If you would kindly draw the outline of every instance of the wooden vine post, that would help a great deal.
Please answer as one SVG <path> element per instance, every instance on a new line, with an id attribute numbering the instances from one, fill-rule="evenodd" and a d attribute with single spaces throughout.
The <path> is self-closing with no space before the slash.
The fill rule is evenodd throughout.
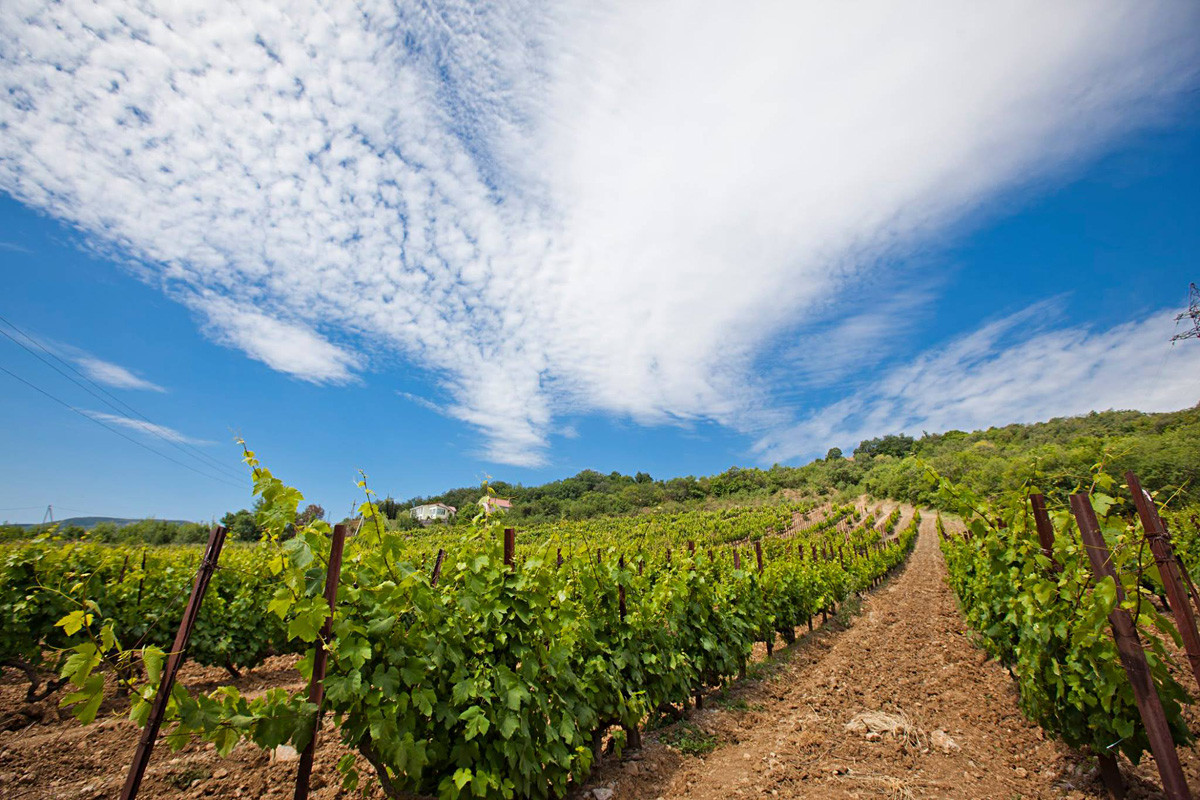
<path id="1" fill-rule="evenodd" d="M 1187 657 L 1198 686 L 1200 686 L 1200 634 L 1197 630 L 1196 620 L 1187 596 L 1187 591 L 1181 579 L 1179 567 L 1172 551 L 1168 535 L 1157 512 L 1154 502 L 1142 488 L 1135 474 L 1130 470 L 1125 476 L 1142 524 L 1145 538 L 1150 547 L 1158 566 L 1170 607 L 1175 617 L 1176 626 L 1183 640 Z"/>
<path id="2" fill-rule="evenodd" d="M 514 569 L 515 551 L 515 529 L 511 528 L 505 528 L 503 534 L 503 556 L 504 564 L 510 569 Z"/>
<path id="3" fill-rule="evenodd" d="M 430 583 L 431 587 L 436 587 L 439 580 L 445 556 L 445 550 L 440 547 L 437 553 L 434 567 L 431 576 Z"/>
<path id="4" fill-rule="evenodd" d="M 1055 572 L 1061 571 L 1061 567 L 1053 556 L 1054 529 L 1045 506 L 1044 496 L 1040 494 L 1029 495 L 1029 497 L 1040 545 L 1044 556 L 1051 562 L 1051 569 Z"/>
<path id="5" fill-rule="evenodd" d="M 702 689 L 702 685 L 698 684 L 695 689 L 694 697 L 696 710 L 703 709 Z M 695 544 L 694 540 L 688 540 L 687 545 L 691 569 L 695 569 Z"/>
<path id="6" fill-rule="evenodd" d="M 763 573 L 764 568 L 761 541 L 757 539 L 754 543 L 754 547 L 756 559 L 757 570 L 760 575 Z M 766 650 L 768 658 L 773 655 L 775 634 L 775 630 L 769 630 L 766 635 Z"/>
<path id="7" fill-rule="evenodd" d="M 618 600 L 619 618 L 624 623 L 627 611 L 626 602 L 625 588 L 621 578 L 621 574 L 624 570 L 624 557 L 620 556 L 618 562 Z"/>
<path id="8" fill-rule="evenodd" d="M 172 648 L 162 672 L 159 685 L 147 723 L 141 734 L 130 769 L 120 795 L 121 800 L 133 800 L 139 791 L 170 697 L 177 674 L 186 656 L 187 645 L 194 627 L 203 599 L 219 558 L 227 532 L 224 526 L 216 526 L 210 532 L 203 558 L 198 568 L 191 593 Z M 144 581 L 145 552 L 143 552 L 142 580 Z M 142 588 L 139 583 L 139 602 Z"/>
<path id="9" fill-rule="evenodd" d="M 621 623 L 625 621 L 627 614 L 626 595 L 625 588 L 622 578 L 625 567 L 624 557 L 620 556 L 618 560 L 618 604 L 619 616 Z M 626 734 L 626 743 L 629 748 L 635 750 L 641 749 L 642 745 L 639 727 L 635 725 L 621 725 Z"/>
<path id="10" fill-rule="evenodd" d="M 1114 581 L 1117 603 L 1109 617 L 1120 658 L 1129 679 L 1163 785 L 1164 793 L 1168 800 L 1193 800 L 1187 786 L 1165 714 L 1151 675 L 1134 623 L 1124 607 L 1125 593 L 1112 565 L 1109 551 L 1087 494 L 1075 494 L 1070 497 L 1071 509 L 1078 524 L 1097 582 L 1109 577 Z M 1106 766 L 1102 761 L 1113 757 L 1101 754 L 1101 772 L 1107 781 L 1116 764 L 1112 761 Z M 1119 782 L 1108 787 L 1119 797 L 1124 795 Z"/>
<path id="11" fill-rule="evenodd" d="M 145 576 L 145 572 L 147 552 L 146 549 L 143 549 L 141 563 L 137 599 L 137 607 L 140 608 L 142 603 Z"/>
<path id="12" fill-rule="evenodd" d="M 327 666 L 327 646 L 332 637 L 332 628 L 343 555 L 344 544 L 348 528 L 346 524 L 336 524 L 333 530 L 325 584 L 324 597 L 329 609 L 321 630 L 314 652 L 312 675 L 310 682 L 308 701 L 317 708 L 311 737 L 300 757 L 294 796 L 295 800 L 307 800 L 309 792 L 309 786 L 323 710 L 324 688 L 323 683 Z M 439 557 L 435 571 L 434 584 L 440 569 L 442 552 Z"/>

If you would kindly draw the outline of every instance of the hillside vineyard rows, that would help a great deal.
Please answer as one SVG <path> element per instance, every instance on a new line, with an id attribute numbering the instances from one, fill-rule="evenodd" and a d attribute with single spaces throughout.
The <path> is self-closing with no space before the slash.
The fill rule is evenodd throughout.
<path id="1" fill-rule="evenodd" d="M 198 737 L 226 755 L 244 741 L 270 751 L 286 744 L 303 751 L 318 724 L 318 707 L 307 699 L 317 646 L 327 654 L 322 713 L 344 751 L 333 777 L 346 789 L 375 782 L 390 796 L 553 798 L 582 783 L 604 753 L 636 749 L 647 726 L 684 716 L 708 694 L 744 676 L 756 645 L 789 644 L 838 606 L 870 590 L 903 564 L 917 538 L 922 518 L 816 501 L 547 524 L 520 530 L 506 548 L 503 519 L 483 519 L 469 528 L 434 528 L 411 535 L 390 531 L 368 496 L 358 534 L 346 540 L 333 616 L 323 595 L 330 557 L 331 526 L 317 520 L 287 537 L 302 498 L 249 456 L 268 537 L 261 545 L 231 546 L 222 554 L 188 645 L 188 659 L 228 671 L 230 684 L 199 693 L 176 684 L 168 703 L 163 745 L 177 750 Z M 1014 674 L 1024 714 L 1072 747 L 1108 757 L 1113 743 L 1135 763 L 1148 749 L 1145 730 L 1109 631 L 1108 615 L 1118 603 L 1116 586 L 1093 578 L 1068 512 L 1055 505 L 1056 544 L 1051 565 L 1023 512 L 1025 487 L 991 503 L 943 480 L 944 507 L 958 511 L 965 533 L 954 533 L 936 519 L 951 585 L 982 645 Z M 193 547 L 143 548 L 60 542 L 45 538 L 0 549 L 0 663 L 20 668 L 31 701 L 65 686 L 60 703 L 87 724 L 127 693 L 129 717 L 144 726 L 196 571 L 199 554 Z M 1178 665 L 1178 635 L 1171 617 L 1155 609 L 1163 585 L 1115 498 L 1096 490 L 1091 497 L 1110 541 L 1122 586 L 1177 745 L 1192 742 L 1183 708 L 1191 701 Z M 280 654 L 295 654 L 296 684 L 241 692 L 231 678 Z M 1196 535 L 1180 531 L 1179 552 L 1194 553 Z"/>

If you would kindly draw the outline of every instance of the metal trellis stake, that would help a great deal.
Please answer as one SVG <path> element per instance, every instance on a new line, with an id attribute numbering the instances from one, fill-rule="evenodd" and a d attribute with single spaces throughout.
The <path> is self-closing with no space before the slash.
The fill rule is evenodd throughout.
<path id="1" fill-rule="evenodd" d="M 1079 526 L 1087 554 L 1097 581 L 1110 578 L 1114 581 L 1117 601 L 1109 617 L 1120 659 L 1130 681 L 1136 701 L 1163 784 L 1164 793 L 1169 800 L 1191 800 L 1192 796 L 1186 783 L 1167 720 L 1147 663 L 1134 623 L 1126 609 L 1121 606 L 1126 597 L 1122 585 L 1113 567 L 1110 554 L 1087 494 L 1075 494 L 1070 497 L 1072 511 Z"/>
<path id="2" fill-rule="evenodd" d="M 440 547 L 436 555 L 435 564 L 431 576 L 430 583 L 431 587 L 436 587 L 439 581 L 442 568 L 445 556 L 445 550 Z"/>
<path id="3" fill-rule="evenodd" d="M 309 702 L 317 708 L 311 737 L 300 758 L 294 800 L 306 800 L 309 792 L 309 784 L 321 722 L 324 691 L 323 683 L 327 664 L 327 653 L 326 644 L 331 640 L 333 620 L 341 569 L 343 549 L 348 527 L 339 523 L 333 529 L 324 596 L 329 608 L 329 612 L 322 627 L 320 637 L 314 650 L 313 667 L 309 690 Z"/>
<path id="4" fill-rule="evenodd" d="M 505 565 L 511 569 L 513 568 L 515 559 L 515 528 L 505 528 L 503 542 L 504 554 L 503 556 Z"/>
<path id="5" fill-rule="evenodd" d="M 198 568 L 191 593 L 172 648 L 162 672 L 150 715 L 140 737 L 130 769 L 120 795 L 121 800 L 132 800 L 136 797 L 150 759 L 156 738 L 160 728 L 177 674 L 185 658 L 187 644 L 195 624 L 206 589 L 217 564 L 227 531 L 223 526 L 216 526 L 211 530 L 202 561 Z M 143 553 L 143 581 L 145 555 Z"/>
<path id="6" fill-rule="evenodd" d="M 1040 494 L 1035 494 L 1029 496 L 1040 545 L 1044 555 L 1051 563 L 1051 569 L 1055 572 L 1061 571 L 1061 567 L 1053 556 L 1054 529 L 1045 506 L 1044 496 Z"/>
<path id="7" fill-rule="evenodd" d="M 1135 474 L 1130 470 L 1125 476 L 1144 530 L 1144 535 L 1157 563 L 1170 607 L 1175 617 L 1176 626 L 1183 640 L 1187 657 L 1198 686 L 1200 686 L 1200 636 L 1176 560 L 1172 551 L 1168 535 L 1157 512 L 1154 502 L 1142 488 Z"/>

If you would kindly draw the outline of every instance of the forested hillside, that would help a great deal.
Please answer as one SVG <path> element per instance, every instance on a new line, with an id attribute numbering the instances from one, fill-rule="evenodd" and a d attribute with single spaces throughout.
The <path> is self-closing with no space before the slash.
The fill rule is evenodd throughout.
<path id="1" fill-rule="evenodd" d="M 1104 462 L 1104 470 L 1116 478 L 1132 468 L 1150 489 L 1181 490 L 1176 502 L 1188 504 L 1200 501 L 1200 410 L 1199 406 L 1181 411 L 1153 414 L 1130 411 L 1106 411 L 1030 424 L 1018 424 L 972 432 L 954 430 L 920 436 L 890 435 L 861 442 L 849 458 L 835 447 L 825 457 L 798 468 L 778 465 L 765 469 L 733 467 L 717 475 L 654 480 L 646 472 L 631 476 L 586 470 L 572 477 L 531 488 L 496 480 L 491 485 L 498 495 L 513 499 L 515 518 L 533 520 L 588 517 L 665 506 L 773 494 L 785 488 L 820 494 L 832 491 L 897 498 L 917 504 L 936 505 L 936 493 L 925 477 L 925 465 L 987 497 L 1040 473 L 1041 487 L 1069 489 L 1097 463 Z M 404 510 L 420 503 L 442 502 L 460 508 L 469 507 L 479 497 L 479 487 L 473 486 L 401 502 L 388 498 L 380 507 L 389 517 L 402 518 Z"/>

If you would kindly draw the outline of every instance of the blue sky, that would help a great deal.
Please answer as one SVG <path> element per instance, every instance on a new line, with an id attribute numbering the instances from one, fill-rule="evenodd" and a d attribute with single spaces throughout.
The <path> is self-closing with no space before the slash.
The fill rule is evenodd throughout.
<path id="1" fill-rule="evenodd" d="M 735 464 L 797 463 L 876 434 L 980 427 L 1108 408 L 1177 409 L 1200 400 L 1200 343 L 1168 344 L 1200 251 L 1199 12 L 1193 3 L 1014 5 L 990 10 L 932 3 L 911 8 L 696 4 L 538 4 L 372 6 L 358 17 L 337 6 L 206 4 L 204 13 L 115 2 L 43 4 L 13 0 L 0 18 L 0 316 L 108 393 L 89 394 L 2 336 L 0 366 L 80 412 L 0 372 L 0 519 L 37 520 L 50 502 L 60 514 L 209 518 L 251 502 L 233 436 L 242 435 L 272 469 L 338 516 L 351 508 L 360 467 L 378 491 L 404 498 L 493 477 L 534 484 L 588 469 L 707 475 Z"/>

